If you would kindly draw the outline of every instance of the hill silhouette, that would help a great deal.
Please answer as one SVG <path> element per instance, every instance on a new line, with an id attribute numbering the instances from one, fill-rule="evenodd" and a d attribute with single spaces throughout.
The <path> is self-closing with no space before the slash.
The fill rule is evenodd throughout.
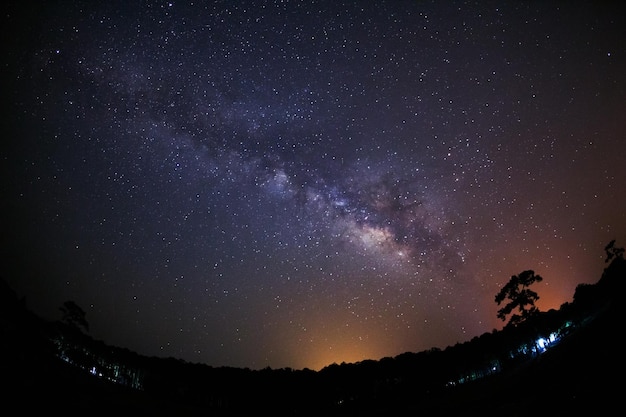
<path id="1" fill-rule="evenodd" d="M 194 364 L 174 359 L 147 357 L 94 340 L 67 323 L 45 321 L 32 313 L 4 281 L 0 281 L 1 374 L 6 383 L 2 389 L 3 408 L 23 413 L 61 412 L 67 415 L 92 414 L 171 416 L 213 415 L 218 416 L 278 415 L 301 416 L 386 416 L 390 415 L 465 416 L 520 416 L 538 412 L 545 415 L 569 416 L 583 413 L 608 414 L 621 404 L 618 381 L 623 358 L 621 350 L 621 307 L 626 279 L 626 262 L 619 251 L 610 261 L 596 284 L 582 284 L 577 287 L 572 302 L 563 304 L 560 309 L 539 313 L 531 319 L 444 349 L 405 353 L 392 358 L 330 365 L 320 371 L 284 369 L 255 370 Z"/>

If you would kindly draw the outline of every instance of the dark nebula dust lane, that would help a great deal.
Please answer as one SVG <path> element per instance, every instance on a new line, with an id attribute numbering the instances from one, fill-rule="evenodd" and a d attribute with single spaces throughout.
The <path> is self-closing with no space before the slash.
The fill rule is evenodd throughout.
<path id="1" fill-rule="evenodd" d="M 4 108 L 2 160 L 2 275 L 32 310 L 46 318 L 59 320 L 61 303 L 71 299 L 86 311 L 92 337 L 139 353 L 219 366 L 312 368 L 449 346 L 501 327 L 494 296 L 510 276 L 531 268 L 545 279 L 537 288 L 541 311 L 570 302 L 577 284 L 596 282 L 604 266 L 604 246 L 613 239 L 626 240 L 625 194 L 626 60 L 624 8 L 612 3 L 336 1 L 80 2 L 10 2 L 2 13 L 4 34 L 2 82 Z"/>

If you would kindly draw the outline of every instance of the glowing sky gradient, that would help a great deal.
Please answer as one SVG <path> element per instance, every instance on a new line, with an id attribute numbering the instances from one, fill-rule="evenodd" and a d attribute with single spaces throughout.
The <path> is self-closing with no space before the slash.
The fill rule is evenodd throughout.
<path id="1" fill-rule="evenodd" d="M 501 327 L 494 296 L 510 276 L 531 268 L 545 279 L 534 288 L 544 311 L 571 300 L 577 284 L 597 282 L 604 266 L 604 247 L 611 239 L 626 243 L 626 76 L 626 20 L 616 2 L 247 1 L 10 2 L 3 11 L 3 94 L 4 102 L 2 162 L 2 275 L 35 313 L 59 320 L 61 303 L 71 299 L 86 311 L 92 337 L 149 356 L 173 357 L 214 366 L 312 368 L 450 346 Z"/>

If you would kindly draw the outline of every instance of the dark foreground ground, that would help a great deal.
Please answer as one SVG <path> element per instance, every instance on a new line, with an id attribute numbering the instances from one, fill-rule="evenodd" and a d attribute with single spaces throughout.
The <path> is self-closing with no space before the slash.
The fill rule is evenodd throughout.
<path id="1" fill-rule="evenodd" d="M 624 396 L 621 379 L 623 367 L 620 328 L 616 326 L 618 316 L 612 315 L 597 319 L 592 325 L 581 329 L 560 344 L 519 369 L 458 387 L 438 394 L 401 405 L 389 403 L 375 409 L 335 409 L 321 413 L 308 411 L 291 412 L 287 415 L 364 416 L 518 416 L 541 415 L 546 416 L 613 415 L 624 408 Z M 36 356 L 41 352 L 36 347 L 25 344 L 19 352 L 5 349 L 1 376 L 3 381 L 2 408 L 13 411 L 4 415 L 60 413 L 66 415 L 203 416 L 262 415 L 261 411 L 249 414 L 233 414 L 189 406 L 149 395 L 143 392 L 113 384 L 92 376 L 55 358 Z"/>
<path id="2" fill-rule="evenodd" d="M 393 387 L 384 398 L 397 398 L 393 400 L 372 401 L 364 394 L 350 404 L 318 403 L 316 394 L 299 398 L 315 399 L 307 404 L 285 398 L 283 407 L 273 402 L 262 409 L 254 409 L 260 398 L 256 384 L 253 392 L 240 389 L 240 379 L 235 379 L 235 401 L 240 402 L 233 407 L 205 407 L 172 400 L 177 395 L 155 395 L 109 382 L 58 359 L 48 337 L 44 336 L 40 320 L 25 309 L 24 305 L 7 286 L 0 286 L 0 387 L 0 415 L 133 416 L 202 416 L 233 417 L 238 416 L 347 417 L 418 416 L 437 417 L 450 416 L 477 417 L 578 416 L 582 415 L 599 416 L 622 415 L 626 401 L 623 385 L 624 355 L 622 347 L 623 320 L 622 297 L 626 290 L 626 263 L 620 256 L 596 286 L 582 287 L 573 298 L 580 304 L 595 297 L 604 301 L 587 322 L 543 354 L 517 367 L 496 375 L 454 387 L 415 392 L 410 388 L 400 391 Z M 280 394 L 281 387 L 263 386 L 263 393 Z M 212 398 L 204 394 L 206 389 L 198 393 L 201 399 Z M 294 393 L 302 392 L 299 387 L 288 387 Z M 256 402 L 249 400 L 253 393 L 257 395 Z M 248 410 L 236 412 L 218 411 L 221 410 Z M 191 381 L 185 372 L 181 378 Z M 219 377 L 218 384 L 224 386 L 223 379 Z"/>

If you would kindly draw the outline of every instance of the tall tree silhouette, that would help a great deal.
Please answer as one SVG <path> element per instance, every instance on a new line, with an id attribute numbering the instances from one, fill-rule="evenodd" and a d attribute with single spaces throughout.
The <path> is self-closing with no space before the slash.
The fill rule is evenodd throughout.
<path id="1" fill-rule="evenodd" d="M 625 249 L 616 247 L 615 244 L 616 240 L 612 240 L 604 249 L 607 256 L 605 260 L 606 264 L 610 261 L 615 258 L 623 258 L 624 253 Z"/>
<path id="2" fill-rule="evenodd" d="M 515 326 L 531 317 L 539 311 L 535 304 L 539 298 L 538 294 L 528 287 L 534 283 L 544 280 L 540 275 L 535 275 L 534 270 L 526 270 L 517 275 L 513 275 L 509 281 L 499 292 L 495 297 L 495 301 L 499 305 L 505 300 L 509 300 L 503 307 L 498 310 L 497 317 L 504 321 L 511 314 L 507 325 Z M 516 308 L 519 313 L 512 313 Z"/>
<path id="3" fill-rule="evenodd" d="M 66 301 L 60 308 L 63 314 L 62 318 L 62 322 L 75 329 L 81 331 L 83 329 L 87 332 L 89 331 L 89 327 L 88 323 L 86 319 L 86 313 L 73 301 Z"/>

